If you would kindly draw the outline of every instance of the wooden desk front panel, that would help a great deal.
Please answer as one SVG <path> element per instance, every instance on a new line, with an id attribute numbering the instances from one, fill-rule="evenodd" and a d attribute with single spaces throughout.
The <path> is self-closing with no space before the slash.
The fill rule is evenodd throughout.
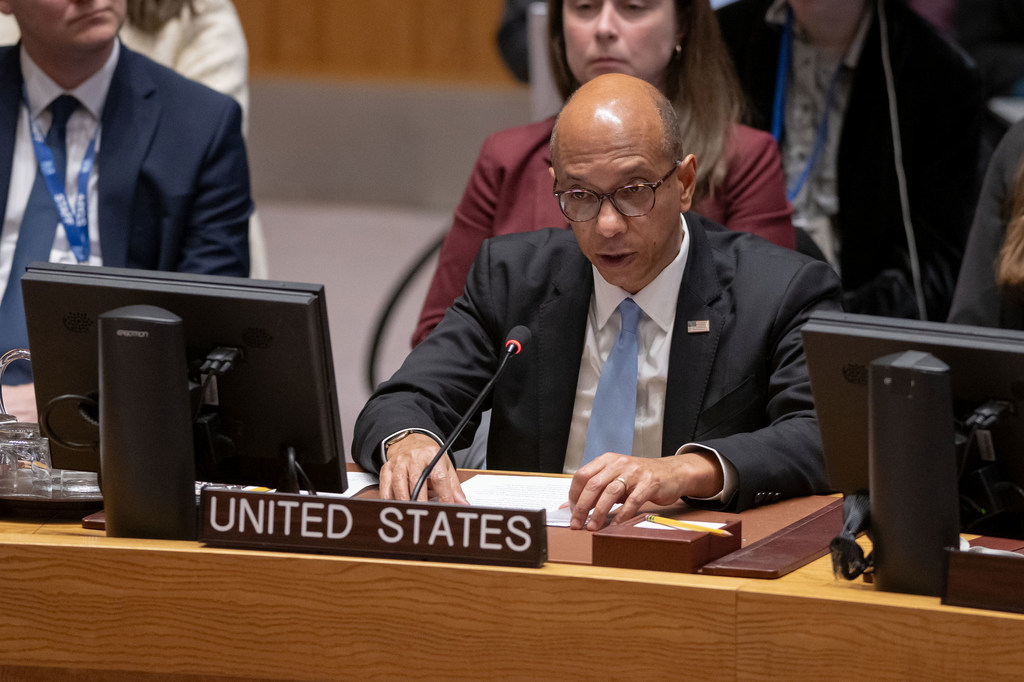
<path id="1" fill-rule="evenodd" d="M 4 665 L 271 678 L 409 677 L 566 679 L 587 673 L 609 678 L 668 679 L 681 673 L 724 679 L 735 678 L 734 657 L 721 655 L 735 646 L 736 579 L 664 574 L 652 578 L 645 572 L 551 565 L 532 570 L 207 549 L 192 543 L 77 537 L 70 532 L 50 536 L 0 535 L 0 599 L 5 613 L 0 622 L 0 660 Z"/>
<path id="2" fill-rule="evenodd" d="M 942 606 L 939 598 L 882 592 L 861 581 L 849 582 L 831 578 L 830 557 L 824 557 L 796 573 L 775 581 L 752 581 L 739 588 L 737 611 L 737 679 L 823 680 L 828 679 L 968 680 L 1019 679 L 1024 672 L 1024 615 Z"/>
<path id="3" fill-rule="evenodd" d="M 942 606 L 936 598 L 878 592 L 866 584 L 833 580 L 827 557 L 778 580 L 755 580 L 551 564 L 537 570 L 209 549 L 195 543 L 109 538 L 71 524 L 0 523 L 0 604 L 0 679 L 43 679 L 74 674 L 78 680 L 140 679 L 129 671 L 148 672 L 150 682 L 217 676 L 240 679 L 381 678 L 686 679 L 993 679 L 1019 677 L 1024 665 L 1024 615 Z"/>

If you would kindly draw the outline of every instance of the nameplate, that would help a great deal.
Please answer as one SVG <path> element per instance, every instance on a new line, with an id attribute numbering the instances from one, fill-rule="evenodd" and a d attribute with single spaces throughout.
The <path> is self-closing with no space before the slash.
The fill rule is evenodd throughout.
<path id="1" fill-rule="evenodd" d="M 216 546 L 266 550 L 281 550 L 401 559 L 412 559 L 535 567 L 541 566 L 547 559 L 546 515 L 544 510 L 519 510 L 433 503 L 421 503 L 214 489 L 206 488 L 201 491 L 200 541 Z"/>

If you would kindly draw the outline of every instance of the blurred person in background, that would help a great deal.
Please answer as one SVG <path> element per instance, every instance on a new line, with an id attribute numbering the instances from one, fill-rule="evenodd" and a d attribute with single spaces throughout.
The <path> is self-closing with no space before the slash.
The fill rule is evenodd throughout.
<path id="1" fill-rule="evenodd" d="M 1024 330 L 1024 120 L 1010 128 L 996 149 L 986 174 L 974 218 L 949 317 L 949 322 Z"/>
<path id="2" fill-rule="evenodd" d="M 770 136 L 739 124 L 742 112 L 742 96 L 708 0 L 651 0 L 641 4 L 612 0 L 552 0 L 548 6 L 550 61 L 563 99 L 597 75 L 614 72 L 639 77 L 655 86 L 672 101 L 680 118 L 685 148 L 697 158 L 697 175 L 693 210 L 732 229 L 753 233 L 792 249 L 796 243 L 778 152 Z M 468 270 L 483 241 L 492 236 L 551 227 L 570 227 L 551 194 L 549 146 L 554 117 L 542 121 L 498 132 L 485 141 L 442 248 L 413 339 L 414 344 L 421 342 L 462 292 Z"/>
<path id="3" fill-rule="evenodd" d="M 34 260 L 242 276 L 249 274 L 248 226 L 252 208 L 241 108 L 235 100 L 181 76 L 123 46 L 117 37 L 127 13 L 126 0 L 0 0 L 0 12 L 16 18 L 22 36 L 19 44 L 0 48 L 0 213 L 0 352 L 28 346 L 20 282 L 26 265 Z M 5 401 L 10 412 L 28 422 L 34 414 L 30 367 L 16 362 L 4 373 Z"/>
<path id="4" fill-rule="evenodd" d="M 753 125 L 772 132 L 780 144 L 795 224 L 811 234 L 843 279 L 846 309 L 858 313 L 943 320 L 947 315 L 975 201 L 981 125 L 984 112 L 978 75 L 963 54 L 901 0 L 738 0 L 716 12 L 746 95 Z"/>
<path id="5" fill-rule="evenodd" d="M 189 78 L 234 98 L 243 109 L 243 132 L 247 131 L 249 102 L 248 73 L 248 47 L 242 26 L 232 0 L 127 0 L 125 22 L 118 36 L 127 47 Z M 254 213 L 250 221 L 250 277 L 265 278 L 269 276 L 265 240 L 258 214 Z M 12 16 L 0 15 L 0 45 L 16 43 L 21 38 L 17 23 Z"/>

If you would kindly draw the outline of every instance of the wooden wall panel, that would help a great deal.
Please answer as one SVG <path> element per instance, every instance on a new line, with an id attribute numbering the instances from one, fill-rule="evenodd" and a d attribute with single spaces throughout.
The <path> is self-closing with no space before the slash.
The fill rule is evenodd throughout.
<path id="1" fill-rule="evenodd" d="M 246 32 L 250 51 L 250 69 L 253 76 L 317 77 L 350 80 L 386 80 L 493 85 L 511 85 L 515 82 L 500 58 L 494 41 L 504 4 L 503 0 L 371 0 L 360 2 L 345 0 L 236 0 L 235 4 Z"/>

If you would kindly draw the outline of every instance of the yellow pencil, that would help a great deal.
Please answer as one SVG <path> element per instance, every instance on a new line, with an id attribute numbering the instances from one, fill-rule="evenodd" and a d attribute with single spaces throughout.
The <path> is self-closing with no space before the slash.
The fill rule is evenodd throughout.
<path id="1" fill-rule="evenodd" d="M 732 537 L 732 533 L 723 529 L 708 527 L 698 524 L 656 515 L 654 514 L 646 514 L 645 520 L 658 524 L 688 530 L 702 532 L 707 532 L 716 535 L 727 537 Z"/>

